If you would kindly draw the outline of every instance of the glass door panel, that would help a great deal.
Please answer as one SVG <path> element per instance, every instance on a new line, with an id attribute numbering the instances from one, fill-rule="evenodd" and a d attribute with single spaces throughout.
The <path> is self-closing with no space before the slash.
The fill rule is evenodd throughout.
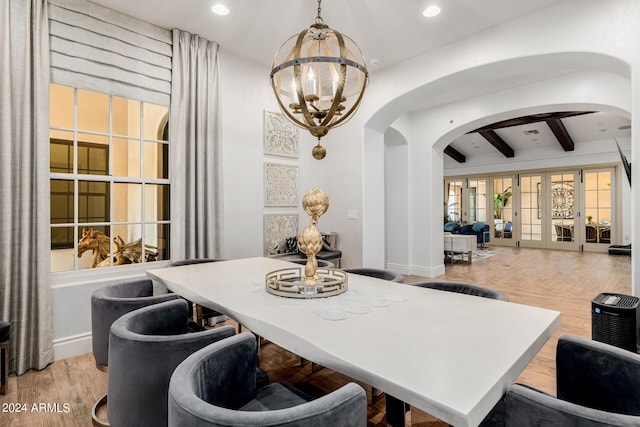
<path id="1" fill-rule="evenodd" d="M 520 181 L 520 245 L 526 247 L 544 247 L 543 234 L 543 210 L 542 201 L 544 200 L 542 195 L 543 187 L 543 175 L 532 175 L 530 176 L 521 176 Z"/>
<path id="2" fill-rule="evenodd" d="M 466 221 L 472 224 L 478 222 L 487 222 L 487 179 L 469 179 L 468 184 L 468 217 Z"/>
<path id="3" fill-rule="evenodd" d="M 456 180 L 454 181 L 447 181 L 445 185 L 445 216 L 446 222 L 458 222 L 462 221 L 462 196 L 463 180 Z"/>
<path id="4" fill-rule="evenodd" d="M 549 241 L 549 247 L 557 248 L 572 249 L 577 250 L 582 232 L 581 227 L 576 227 L 576 217 L 579 211 L 576 211 L 578 196 L 576 190 L 576 177 L 577 173 L 573 172 L 547 174 L 549 178 L 547 188 L 548 194 L 547 201 L 549 202 L 547 211 L 550 215 L 551 220 L 547 229 Z"/>
<path id="5" fill-rule="evenodd" d="M 612 242 L 612 230 L 613 226 L 612 205 L 612 189 L 613 169 L 590 171 L 584 171 L 584 241 L 585 249 L 592 251 L 606 251 Z"/>
<path id="6" fill-rule="evenodd" d="M 493 238 L 497 244 L 512 244 L 517 240 L 514 236 L 515 228 L 514 220 L 513 197 L 513 177 L 497 177 L 493 179 L 493 216 L 494 220 L 493 229 Z"/>

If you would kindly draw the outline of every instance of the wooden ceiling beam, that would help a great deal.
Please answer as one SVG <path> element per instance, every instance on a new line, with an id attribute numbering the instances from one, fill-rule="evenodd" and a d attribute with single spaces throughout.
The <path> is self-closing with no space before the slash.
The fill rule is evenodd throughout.
<path id="1" fill-rule="evenodd" d="M 514 157 L 515 154 L 513 148 L 493 130 L 486 130 L 477 132 L 483 137 L 504 155 L 505 157 L 510 158 Z"/>
<path id="2" fill-rule="evenodd" d="M 571 117 L 593 113 L 593 111 L 572 111 L 568 112 L 558 112 L 537 114 L 515 118 L 502 121 L 487 125 L 467 133 L 471 133 L 499 129 L 508 127 L 524 125 L 546 121 Z"/>
<path id="3" fill-rule="evenodd" d="M 450 145 L 449 145 L 444 149 L 444 153 L 459 163 L 464 163 L 466 162 L 466 158 L 465 156 Z"/>
<path id="4" fill-rule="evenodd" d="M 551 119 L 545 121 L 562 147 L 565 152 L 574 150 L 574 142 L 568 132 L 566 128 L 560 119 Z"/>

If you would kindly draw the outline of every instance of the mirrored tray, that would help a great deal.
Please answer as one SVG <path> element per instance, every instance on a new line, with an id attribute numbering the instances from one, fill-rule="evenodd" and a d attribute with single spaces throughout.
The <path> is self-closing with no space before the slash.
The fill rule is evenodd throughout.
<path id="1" fill-rule="evenodd" d="M 348 274 L 343 270 L 332 268 L 317 268 L 317 275 L 321 278 L 313 285 L 309 286 L 304 281 L 304 266 L 276 270 L 268 273 L 265 277 L 266 291 L 275 295 L 292 298 L 320 298 L 338 295 L 345 292 L 348 287 Z"/>

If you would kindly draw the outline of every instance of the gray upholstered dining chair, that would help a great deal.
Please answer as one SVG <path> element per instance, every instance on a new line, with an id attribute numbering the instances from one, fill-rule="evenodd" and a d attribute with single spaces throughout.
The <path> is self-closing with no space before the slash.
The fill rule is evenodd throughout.
<path id="1" fill-rule="evenodd" d="M 399 283 L 404 283 L 404 277 L 400 274 L 389 270 L 370 268 L 366 268 L 362 267 L 360 268 L 349 268 L 343 270 L 349 273 L 358 274 L 381 279 Z"/>
<path id="2" fill-rule="evenodd" d="M 205 326 L 209 319 L 216 318 L 223 315 L 223 314 L 212 309 L 188 301 L 189 305 L 189 314 L 193 317 L 193 321 L 201 325 Z M 170 264 L 171 267 L 208 263 L 217 262 L 223 260 L 210 258 L 197 258 L 195 259 L 191 259 L 176 261 Z"/>
<path id="3" fill-rule="evenodd" d="M 449 281 L 435 281 L 431 282 L 425 281 L 414 282 L 410 285 L 440 290 L 459 293 L 481 297 L 505 301 L 509 301 L 508 296 L 500 291 L 494 289 L 479 285 L 461 282 Z"/>
<path id="4" fill-rule="evenodd" d="M 519 427 L 550 426 L 598 427 L 611 426 L 640 426 L 640 355 L 608 344 L 574 336 L 562 335 L 558 340 L 556 355 L 557 398 L 527 386 L 516 384 L 510 387 L 507 392 L 481 424 L 482 427 L 515 426 Z"/>
<path id="5" fill-rule="evenodd" d="M 181 299 L 157 304 L 134 311 L 121 317 L 112 324 L 110 336 L 108 384 L 109 401 L 107 407 L 108 420 L 112 426 L 167 426 L 167 396 L 170 377 L 177 365 L 192 353 L 214 342 L 235 335 L 235 329 L 229 325 L 198 332 L 189 333 L 189 322 L 187 302 Z M 256 366 L 255 360 L 253 366 L 255 372 Z"/>
<path id="6" fill-rule="evenodd" d="M 91 299 L 92 345 L 92 351 L 98 369 L 106 372 L 109 362 L 109 335 L 112 324 L 123 315 L 140 308 L 159 303 L 180 298 L 177 294 L 169 294 L 153 295 L 153 283 L 150 279 L 142 278 L 117 282 L 100 288 L 93 292 Z M 109 425 L 97 416 L 98 409 L 106 404 L 108 399 L 107 393 L 96 401 L 92 409 L 92 417 L 94 425 Z"/>
<path id="7" fill-rule="evenodd" d="M 169 294 L 153 295 L 153 282 L 149 279 L 144 279 L 127 280 L 108 285 L 94 291 L 91 297 L 92 341 L 92 349 L 96 364 L 100 369 L 105 370 L 108 365 L 108 350 L 110 329 L 113 322 L 123 315 L 137 309 L 158 303 L 180 298 L 177 294 Z"/>
<path id="8" fill-rule="evenodd" d="M 367 426 L 367 408 L 365 391 L 358 385 L 351 382 L 324 396 L 314 400 L 302 392 L 284 383 L 273 383 L 259 390 L 255 389 L 255 371 L 253 367 L 257 354 L 256 338 L 250 333 L 243 333 L 210 345 L 186 358 L 174 371 L 169 386 L 169 425 L 174 426 L 310 426 Z"/>

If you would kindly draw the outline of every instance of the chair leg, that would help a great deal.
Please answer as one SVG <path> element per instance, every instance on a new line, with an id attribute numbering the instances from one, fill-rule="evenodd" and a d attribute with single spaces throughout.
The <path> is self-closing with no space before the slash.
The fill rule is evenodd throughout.
<path id="1" fill-rule="evenodd" d="M 99 408 L 107 404 L 108 395 L 106 394 L 97 400 L 92 409 L 92 422 L 93 426 L 98 427 L 110 426 L 110 422 L 102 420 L 97 416 L 97 412 Z"/>

